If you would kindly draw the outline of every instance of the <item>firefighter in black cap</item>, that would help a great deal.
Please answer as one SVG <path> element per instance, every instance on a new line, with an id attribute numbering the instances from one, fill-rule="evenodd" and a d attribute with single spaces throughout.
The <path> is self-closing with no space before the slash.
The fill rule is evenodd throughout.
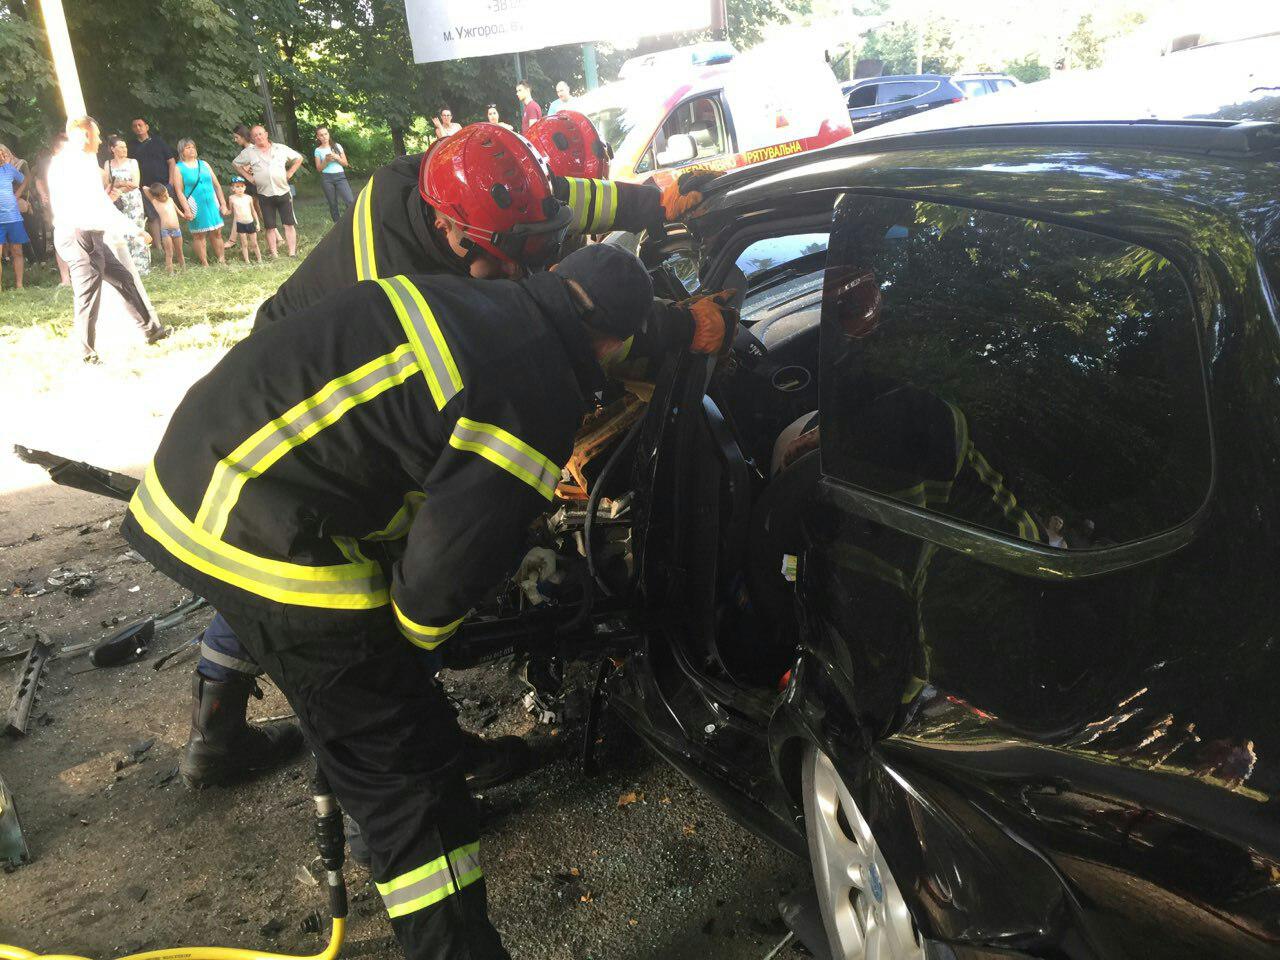
<path id="1" fill-rule="evenodd" d="M 556 269 L 513 282 L 401 275 L 360 283 L 240 342 L 183 399 L 132 502 L 122 533 L 161 572 L 211 600 L 288 699 L 338 799 L 360 825 L 372 854 L 372 875 L 408 959 L 508 957 L 487 917 L 475 812 L 464 782 L 461 732 L 434 674 L 433 651 L 448 640 L 483 594 L 519 563 L 528 524 L 550 503 L 579 425 L 604 383 L 606 365 L 639 330 L 653 302 L 649 277 L 637 259 L 615 247 L 596 245 L 574 253 Z"/>

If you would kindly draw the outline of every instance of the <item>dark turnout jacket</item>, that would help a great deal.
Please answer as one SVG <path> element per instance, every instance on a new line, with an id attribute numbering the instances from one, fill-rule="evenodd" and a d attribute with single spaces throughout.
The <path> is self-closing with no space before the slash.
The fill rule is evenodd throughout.
<path id="1" fill-rule="evenodd" d="M 359 194 L 355 203 L 257 313 L 255 329 L 276 322 L 360 281 L 399 274 L 438 274 L 467 275 L 468 268 L 433 227 L 435 213 L 418 193 L 418 173 L 423 154 L 400 157 L 376 171 Z M 553 185 L 556 198 L 573 210 L 570 231 L 586 235 L 618 229 L 637 231 L 662 222 L 661 192 L 653 186 L 557 177 Z"/>
<path id="2" fill-rule="evenodd" d="M 447 639 L 476 602 L 518 562 L 528 524 L 551 500 L 578 426 L 603 378 L 563 283 L 546 272 L 518 282 L 402 275 L 358 284 L 244 340 L 187 392 L 132 502 L 123 529 L 126 539 L 157 568 L 223 610 L 272 622 L 298 624 L 392 615 L 405 637 L 428 649 Z"/>

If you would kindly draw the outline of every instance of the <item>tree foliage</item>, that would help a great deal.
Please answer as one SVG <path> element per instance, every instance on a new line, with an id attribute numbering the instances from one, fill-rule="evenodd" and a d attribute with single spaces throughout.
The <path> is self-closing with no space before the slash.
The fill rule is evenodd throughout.
<path id="1" fill-rule="evenodd" d="M 327 123 L 358 151 L 361 166 L 385 162 L 394 152 L 423 148 L 431 135 L 430 117 L 447 104 L 462 123 L 482 119 L 488 103 L 496 103 L 505 121 L 518 123 L 515 58 L 505 55 L 423 65 L 414 64 L 402 0 L 114 0 L 66 4 L 70 29 L 88 109 L 102 121 L 105 132 L 124 131 L 134 116 L 144 114 L 168 140 L 192 135 L 212 160 L 230 158 L 229 128 L 265 119 L 256 72 L 262 68 L 284 139 L 302 150 L 309 146 L 315 124 Z M 891 72 L 913 72 L 919 43 L 926 72 L 1005 68 L 1025 81 L 1045 76 L 1048 65 L 1088 66 L 1098 63 L 1107 42 L 1142 21 L 1126 3 L 1090 15 L 1082 0 L 1064 0 L 1064 8 L 1047 18 L 1035 0 L 992 0 L 991 6 L 962 13 L 928 0 L 860 0 L 852 11 L 883 21 L 866 38 L 859 56 L 880 58 Z M 37 0 L 8 0 L 0 9 L 0 56 L 7 67 L 0 79 L 0 134 L 31 155 L 62 122 Z M 748 49 L 781 25 L 848 10 L 836 0 L 727 0 L 728 38 L 740 49 Z M 522 54 L 521 70 L 541 104 L 550 102 L 559 79 L 584 89 L 580 45 L 574 44 Z M 709 32 L 648 37 L 636 52 L 599 47 L 600 75 L 609 79 L 627 56 L 710 38 Z"/>

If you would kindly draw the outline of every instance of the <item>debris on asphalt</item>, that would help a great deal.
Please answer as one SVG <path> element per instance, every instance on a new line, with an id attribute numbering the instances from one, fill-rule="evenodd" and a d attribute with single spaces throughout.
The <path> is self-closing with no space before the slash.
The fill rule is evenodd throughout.
<path id="1" fill-rule="evenodd" d="M 149 891 L 148 888 L 140 885 L 133 884 L 125 887 L 121 890 L 121 894 L 126 898 L 134 902 L 141 903 L 146 897 Z"/>
<path id="2" fill-rule="evenodd" d="M 6 871 L 31 861 L 30 852 L 19 820 L 15 802 L 2 777 L 0 777 L 0 863 L 4 864 Z"/>
<path id="3" fill-rule="evenodd" d="M 87 571 L 60 568 L 53 571 L 46 581 L 49 587 L 60 589 L 66 594 L 73 597 L 86 596 L 96 588 L 97 582 L 93 575 Z"/>
<path id="4" fill-rule="evenodd" d="M 135 744 L 128 749 L 122 758 L 117 759 L 114 769 L 118 772 L 141 761 L 157 740 L 153 737 Z"/>
<path id="5" fill-rule="evenodd" d="M 620 796 L 617 802 L 618 808 L 625 808 L 635 803 L 643 801 L 644 797 L 643 792 L 631 791 L 627 791 Z"/>
<path id="6" fill-rule="evenodd" d="M 276 938 L 286 927 L 286 922 L 278 917 L 273 917 L 259 928 L 260 935 L 269 938 Z"/>
<path id="7" fill-rule="evenodd" d="M 300 931 L 306 934 L 315 934 L 320 932 L 322 928 L 323 919 L 319 910 L 315 910 L 303 918 L 299 925 Z"/>
<path id="8" fill-rule="evenodd" d="M 36 638 L 33 643 L 19 672 L 17 682 L 6 720 L 6 732 L 17 735 L 25 734 L 35 700 L 43 684 L 43 672 L 52 652 L 52 646 L 44 639 Z"/>
<path id="9" fill-rule="evenodd" d="M 298 883 L 308 886 L 319 886 L 319 882 L 306 864 L 299 866 L 295 873 L 295 878 Z"/>

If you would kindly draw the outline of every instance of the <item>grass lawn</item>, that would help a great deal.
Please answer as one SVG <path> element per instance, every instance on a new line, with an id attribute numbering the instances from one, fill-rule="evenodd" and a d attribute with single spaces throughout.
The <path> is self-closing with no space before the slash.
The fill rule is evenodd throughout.
<path id="1" fill-rule="evenodd" d="M 258 235 L 266 261 L 244 265 L 237 250 L 227 249 L 228 265 L 199 266 L 187 241 L 187 269 L 166 276 L 162 256 L 143 282 L 160 318 L 173 331 L 169 339 L 147 347 L 129 320 L 110 308 L 113 300 L 105 296 L 97 337 L 102 366 L 84 366 L 73 338 L 71 289 L 59 286 L 56 265 L 28 266 L 25 290 L 11 290 L 12 271 L 6 268 L 0 302 L 0 491 L 39 483 L 43 474 L 23 465 L 8 453 L 15 442 L 107 466 L 134 470 L 148 460 L 174 407 L 193 381 L 204 375 L 231 346 L 249 333 L 257 306 L 272 293 L 331 227 L 328 211 L 318 184 L 309 179 L 295 205 L 299 221 L 298 257 L 269 260 L 264 236 Z"/>

